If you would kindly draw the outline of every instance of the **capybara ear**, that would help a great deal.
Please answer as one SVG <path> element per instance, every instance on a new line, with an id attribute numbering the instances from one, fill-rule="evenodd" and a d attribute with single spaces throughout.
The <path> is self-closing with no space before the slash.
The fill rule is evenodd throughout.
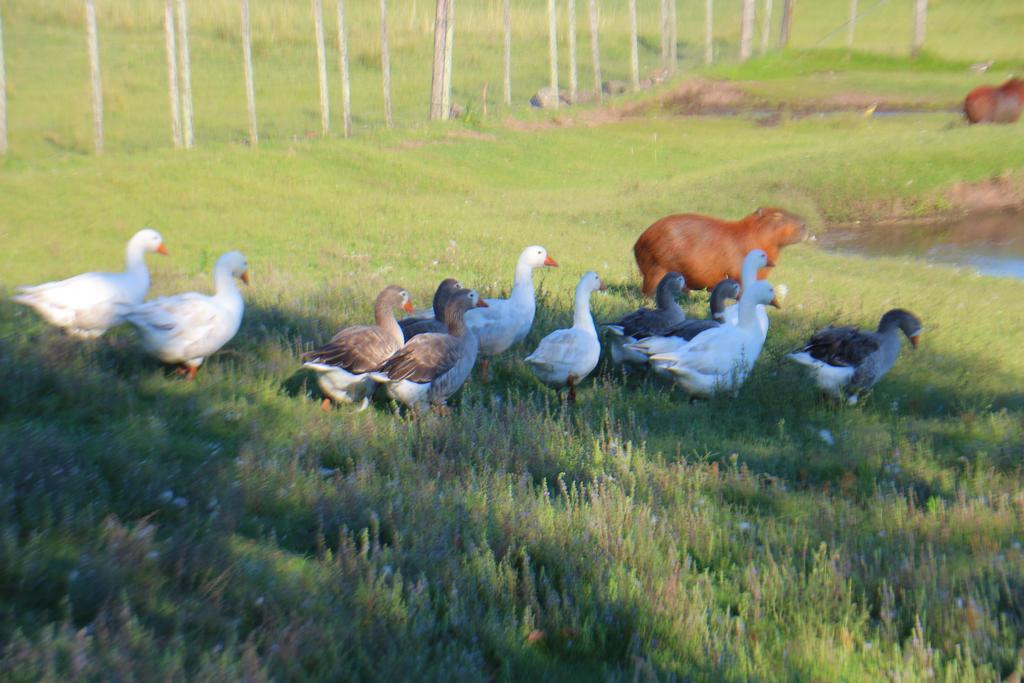
<path id="1" fill-rule="evenodd" d="M 762 207 L 758 207 L 755 211 L 755 215 L 759 216 L 757 217 L 762 217 L 764 214 L 764 208 Z"/>

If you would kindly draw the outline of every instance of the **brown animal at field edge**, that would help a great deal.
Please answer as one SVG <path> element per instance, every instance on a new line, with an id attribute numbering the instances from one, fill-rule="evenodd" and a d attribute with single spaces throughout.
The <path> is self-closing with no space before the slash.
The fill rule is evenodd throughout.
<path id="1" fill-rule="evenodd" d="M 964 113 L 970 124 L 981 123 L 1013 123 L 1020 119 L 1024 106 L 1024 80 L 1017 78 L 1012 78 L 999 86 L 981 86 L 971 91 L 964 100 Z"/>
<path id="2" fill-rule="evenodd" d="M 770 267 L 774 266 L 783 247 L 804 240 L 807 234 L 806 222 L 799 216 L 779 208 L 763 207 L 738 221 L 729 221 L 697 214 L 680 214 L 664 217 L 647 228 L 634 245 L 634 254 L 643 277 L 643 291 L 645 295 L 651 295 L 666 272 L 675 271 L 681 273 L 691 289 L 709 289 L 724 278 L 740 279 L 743 258 L 753 249 L 763 249 L 769 257 L 769 266 L 758 273 L 758 278 L 765 278 Z"/>

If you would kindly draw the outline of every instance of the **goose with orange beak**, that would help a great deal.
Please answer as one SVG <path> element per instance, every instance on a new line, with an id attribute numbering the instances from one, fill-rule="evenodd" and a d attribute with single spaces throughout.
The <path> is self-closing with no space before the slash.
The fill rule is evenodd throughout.
<path id="1" fill-rule="evenodd" d="M 73 336 L 85 339 L 98 338 L 110 328 L 124 322 L 120 312 L 123 307 L 142 303 L 149 289 L 150 277 L 144 258 L 146 253 L 153 252 L 168 255 L 161 236 L 157 231 L 147 228 L 136 233 L 126 245 L 126 269 L 122 272 L 93 272 L 81 274 L 68 279 L 31 286 L 22 286 L 11 300 L 32 308 L 47 322 L 63 329 Z"/>
<path id="2" fill-rule="evenodd" d="M 396 285 L 388 285 L 375 298 L 374 309 L 375 324 L 349 326 L 339 331 L 324 345 L 304 355 L 304 366 L 318 373 L 319 386 L 326 396 L 320 407 L 329 410 L 331 400 L 341 403 L 360 403 L 360 411 L 367 407 L 377 385 L 368 374 L 402 348 L 405 340 L 394 311 L 399 308 L 408 313 L 414 312 L 409 293 L 405 289 Z"/>
<path id="3" fill-rule="evenodd" d="M 139 305 L 122 308 L 122 316 L 138 330 L 144 349 L 165 363 L 175 365 L 191 380 L 206 357 L 216 352 L 233 338 L 240 327 L 244 310 L 244 300 L 234 280 L 239 279 L 248 285 L 248 264 L 241 252 L 233 251 L 220 256 L 214 267 L 215 294 L 211 296 L 193 292 L 155 299 Z"/>
<path id="4" fill-rule="evenodd" d="M 811 368 L 816 385 L 825 393 L 837 399 L 844 399 L 851 405 L 856 404 L 860 395 L 871 389 L 895 364 L 901 350 L 900 335 L 901 331 L 909 340 L 913 348 L 917 348 L 922 328 L 921 320 L 904 309 L 891 309 L 883 315 L 875 332 L 863 331 L 854 327 L 839 327 L 829 326 L 815 333 L 804 346 L 788 354 L 789 359 Z"/>
<path id="5" fill-rule="evenodd" d="M 508 299 L 486 299 L 487 308 L 475 308 L 466 312 L 465 321 L 468 328 L 472 330 L 479 340 L 479 354 L 486 357 L 500 354 L 525 338 L 531 329 L 536 311 L 535 291 L 532 278 L 534 269 L 542 267 L 558 267 L 557 263 L 542 246 L 530 246 L 523 250 L 517 262 L 511 294 Z M 483 358 L 482 367 L 483 375 L 487 375 L 487 358 Z"/>

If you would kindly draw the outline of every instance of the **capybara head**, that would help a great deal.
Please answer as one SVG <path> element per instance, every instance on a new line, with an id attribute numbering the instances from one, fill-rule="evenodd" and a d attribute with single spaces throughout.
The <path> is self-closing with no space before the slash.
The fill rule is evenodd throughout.
<path id="1" fill-rule="evenodd" d="M 757 225 L 759 232 L 766 237 L 771 236 L 772 241 L 781 246 L 793 244 L 803 241 L 807 236 L 807 228 L 805 220 L 797 215 L 776 207 L 759 207 L 752 215 Z"/>
<path id="2" fill-rule="evenodd" d="M 1018 77 L 1012 77 L 999 88 L 1005 92 L 1008 91 L 1016 93 L 1020 98 L 1024 98 L 1024 80 Z"/>

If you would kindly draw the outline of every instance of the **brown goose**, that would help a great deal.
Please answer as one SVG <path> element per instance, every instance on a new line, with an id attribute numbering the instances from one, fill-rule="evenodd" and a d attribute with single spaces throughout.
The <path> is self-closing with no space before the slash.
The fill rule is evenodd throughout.
<path id="1" fill-rule="evenodd" d="M 444 325 L 443 319 L 445 307 L 452 296 L 462 288 L 459 282 L 452 278 L 447 278 L 441 282 L 435 293 L 432 304 L 433 316 L 406 317 L 398 322 L 406 342 L 417 335 L 429 332 L 440 333 L 446 333 L 447 329 Z"/>
<path id="2" fill-rule="evenodd" d="M 461 387 L 470 374 L 479 350 L 478 336 L 464 323 L 465 312 L 474 307 L 489 307 L 475 291 L 462 289 L 450 298 L 443 316 L 448 333 L 427 333 L 416 336 L 397 352 L 382 363 L 370 376 L 375 380 L 385 384 L 391 398 L 417 410 L 422 410 L 432 404 L 440 406 Z"/>
<path id="3" fill-rule="evenodd" d="M 361 401 L 360 411 L 365 409 L 376 385 L 368 374 L 403 346 L 404 340 L 402 333 L 394 314 L 394 309 L 401 308 L 407 312 L 413 311 L 408 292 L 400 287 L 391 284 L 379 293 L 374 304 L 375 325 L 357 325 L 342 329 L 324 346 L 304 354 L 305 366 L 319 373 L 319 386 L 329 398 L 324 400 L 323 409 L 329 408 L 331 399 L 339 402 L 350 403 Z"/>
<path id="4" fill-rule="evenodd" d="M 904 309 L 892 309 L 882 316 L 876 332 L 862 331 L 854 327 L 827 327 L 814 334 L 806 345 L 788 355 L 792 360 L 812 368 L 817 386 L 825 392 L 837 398 L 846 398 L 851 405 L 856 403 L 860 394 L 870 389 L 891 369 L 898 357 L 900 349 L 900 332 L 907 336 L 913 347 L 917 347 L 922 325 L 917 317 Z"/>

